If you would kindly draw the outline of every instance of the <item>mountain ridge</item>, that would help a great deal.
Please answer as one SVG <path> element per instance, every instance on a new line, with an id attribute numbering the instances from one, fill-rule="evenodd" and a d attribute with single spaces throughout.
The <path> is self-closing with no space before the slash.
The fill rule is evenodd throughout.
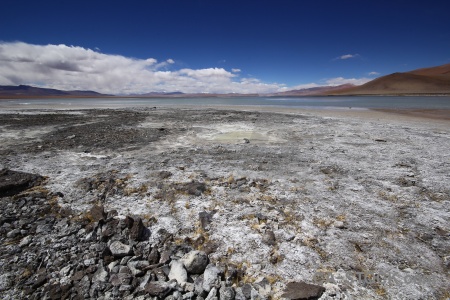
<path id="1" fill-rule="evenodd" d="M 340 95 L 344 96 L 361 95 L 450 95 L 450 64 L 447 64 L 438 66 L 418 69 L 406 72 L 398 72 L 377 78 L 362 85 L 328 93 L 324 93 L 323 95 Z"/>

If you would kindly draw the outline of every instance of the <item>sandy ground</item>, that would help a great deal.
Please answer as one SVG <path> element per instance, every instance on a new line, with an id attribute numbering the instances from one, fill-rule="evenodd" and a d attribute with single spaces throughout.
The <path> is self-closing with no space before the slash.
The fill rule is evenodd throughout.
<path id="1" fill-rule="evenodd" d="M 450 244 L 450 121 L 366 110 L 297 110 L 278 108 L 235 107 L 189 108 L 158 107 L 154 109 L 40 110 L 2 110 L 0 125 L 0 167 L 41 174 L 49 177 L 48 187 L 53 191 L 64 193 L 59 204 L 69 206 L 81 212 L 100 201 L 109 209 L 116 209 L 122 214 L 134 214 L 157 221 L 150 228 L 155 239 L 161 227 L 175 235 L 181 241 L 202 239 L 216 247 L 211 260 L 233 262 L 244 268 L 249 282 L 266 276 L 272 284 L 271 296 L 278 298 L 287 282 L 300 280 L 323 285 L 327 290 L 321 299 L 444 299 L 449 296 Z M 203 183 L 206 189 L 195 193 L 180 192 L 179 186 L 190 182 Z M 199 212 L 209 212 L 211 222 L 203 229 L 199 221 Z"/>

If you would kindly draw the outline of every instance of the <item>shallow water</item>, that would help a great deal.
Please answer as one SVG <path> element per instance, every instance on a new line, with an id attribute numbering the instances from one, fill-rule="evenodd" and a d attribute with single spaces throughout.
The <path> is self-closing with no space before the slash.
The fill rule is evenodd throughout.
<path id="1" fill-rule="evenodd" d="M 394 96 L 354 96 L 350 97 L 285 97 L 281 98 L 263 97 L 244 97 L 228 98 L 224 97 L 204 98 L 89 98 L 33 99 L 10 99 L 0 100 L 0 109 L 18 109 L 22 108 L 26 109 L 43 108 L 64 109 L 87 108 L 114 108 L 137 107 L 174 106 L 225 106 L 229 105 L 256 106 L 264 106 L 331 109 L 334 108 L 360 108 L 364 109 L 375 108 L 400 109 L 450 109 L 450 97 L 446 96 L 429 96 L 425 97 L 411 96 L 394 97 Z"/>

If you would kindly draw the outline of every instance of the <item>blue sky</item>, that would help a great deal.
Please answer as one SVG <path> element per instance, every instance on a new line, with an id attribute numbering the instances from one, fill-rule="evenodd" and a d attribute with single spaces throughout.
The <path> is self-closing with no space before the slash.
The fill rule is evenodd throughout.
<path id="1" fill-rule="evenodd" d="M 2 0 L 0 7 L 2 14 L 0 21 L 0 84 L 28 84 L 66 89 L 90 89 L 112 93 L 125 93 L 159 91 L 210 92 L 270 92 L 294 88 L 343 83 L 362 83 L 378 76 L 425 67 L 450 63 L 450 5 L 448 1 L 324 1 L 279 0 L 275 1 L 193 0 L 112 1 L 40 1 Z"/>

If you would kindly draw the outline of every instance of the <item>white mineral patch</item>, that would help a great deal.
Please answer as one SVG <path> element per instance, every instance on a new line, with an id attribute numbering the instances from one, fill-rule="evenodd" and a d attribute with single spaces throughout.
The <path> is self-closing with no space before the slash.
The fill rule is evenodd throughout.
<path id="1" fill-rule="evenodd" d="M 89 207 L 96 198 L 95 191 L 85 193 L 74 183 L 83 178 L 91 178 L 115 169 L 120 178 L 127 178 L 124 192 L 116 184 L 104 202 L 107 210 L 116 209 L 122 216 L 131 213 L 157 219 L 151 227 L 151 240 L 156 242 L 161 228 L 180 238 L 196 238 L 201 234 L 198 215 L 202 210 L 213 213 L 206 236 L 219 247 L 210 257 L 217 260 L 223 259 L 246 266 L 249 277 L 271 276 L 280 282 L 274 298 L 280 297 L 283 284 L 295 280 L 311 282 L 321 270 L 335 276 L 349 276 L 345 295 L 358 299 L 432 299 L 433 292 L 450 288 L 444 252 L 450 248 L 448 241 L 437 233 L 437 228 L 450 232 L 450 151 L 450 128 L 432 123 L 408 123 L 328 117 L 261 113 L 254 116 L 255 123 L 248 120 L 210 120 L 206 111 L 203 119 L 186 121 L 192 111 L 160 110 L 137 127 L 142 128 L 166 128 L 174 133 L 130 151 L 101 150 L 83 153 L 78 149 L 28 155 L 22 153 L 10 158 L 0 166 L 48 176 L 51 191 L 64 193 L 59 203 L 81 211 Z M 370 286 L 355 277 L 357 270 L 383 273 L 393 278 Z M 178 188 L 191 181 L 204 182 L 207 190 L 198 197 Z M 275 233 L 276 246 L 263 244 L 262 233 L 269 228 Z M 0 134 L 1 141 L 10 141 L 15 133 L 3 127 Z M 159 171 L 169 171 L 172 175 L 163 179 L 158 177 Z M 326 285 L 330 295 L 337 287 L 329 281 Z M 420 237 L 426 233 L 432 237 L 428 242 Z M 39 138 L 38 133 L 27 133 L 29 138 Z M 245 137 L 251 143 L 243 143 Z"/>

